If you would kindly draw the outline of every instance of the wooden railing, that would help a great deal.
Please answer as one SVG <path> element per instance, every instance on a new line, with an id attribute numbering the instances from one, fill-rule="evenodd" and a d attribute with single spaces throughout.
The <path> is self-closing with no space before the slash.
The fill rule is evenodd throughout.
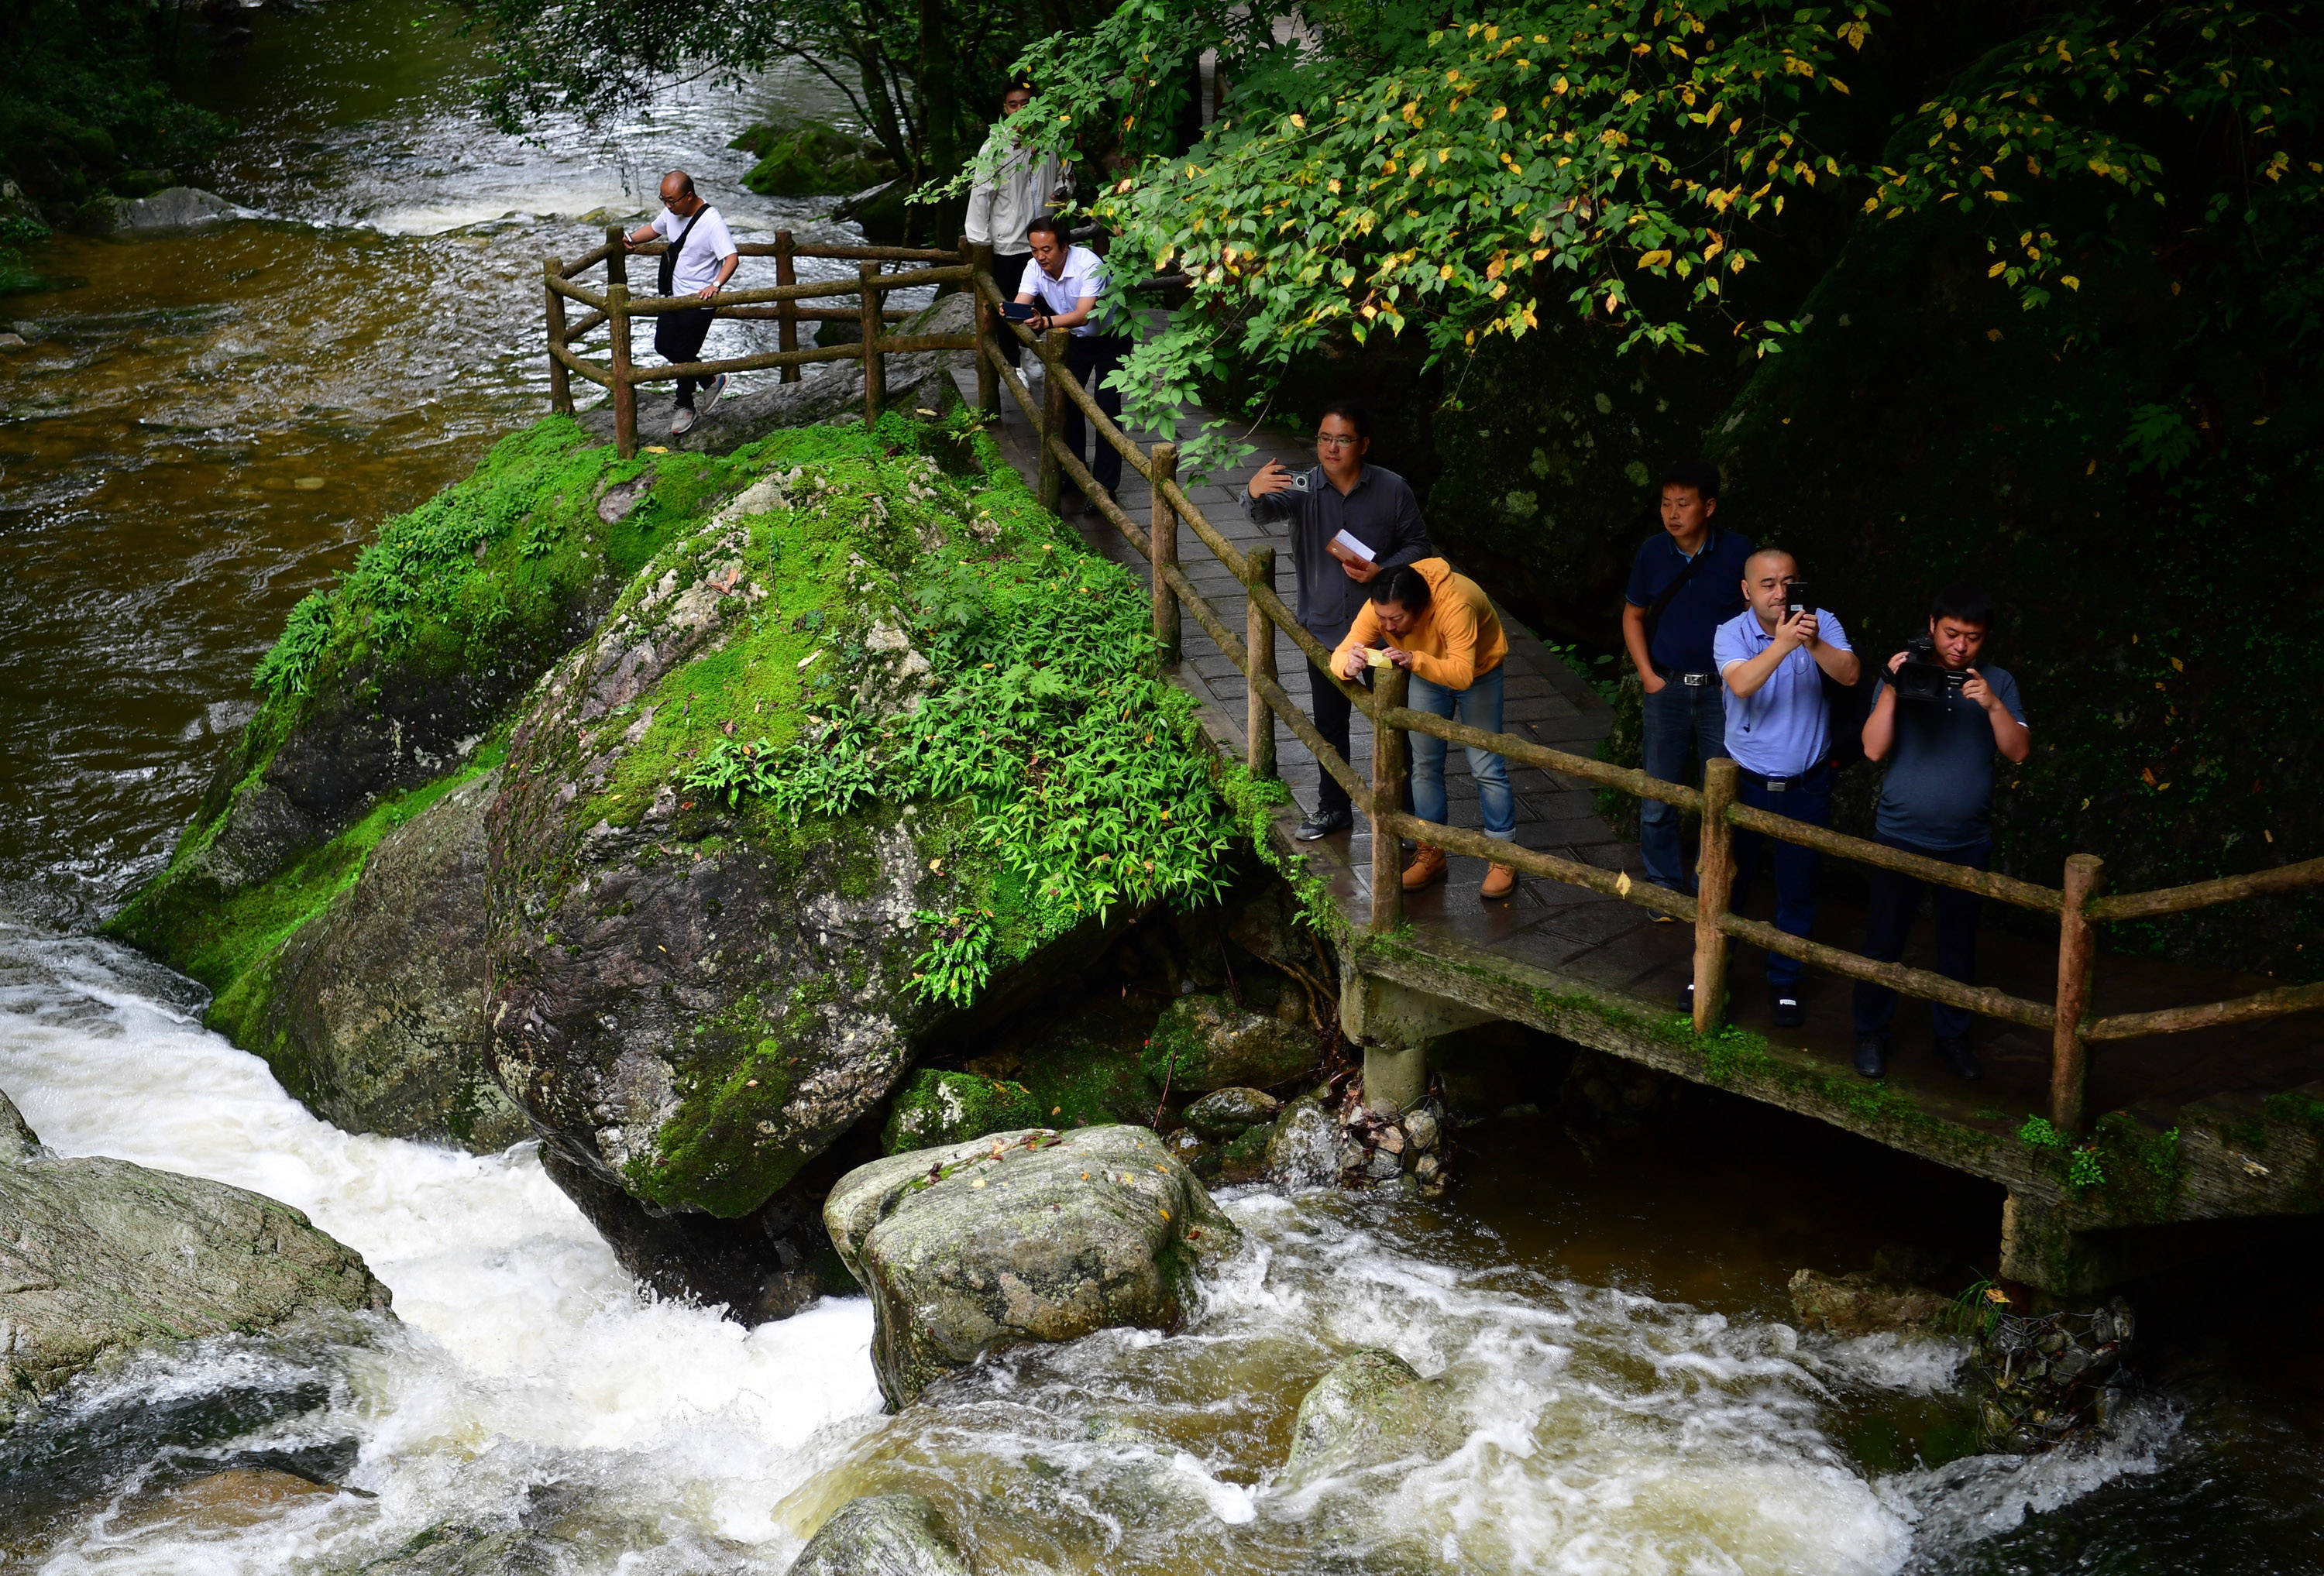
<path id="1" fill-rule="evenodd" d="M 928 286 L 966 286 L 972 272 L 972 249 L 964 240 L 953 251 L 879 246 L 798 246 L 788 230 L 778 232 L 776 242 L 737 244 L 742 256 L 775 258 L 776 286 L 721 290 L 713 296 L 632 297 L 626 271 L 629 256 L 659 257 L 667 248 L 664 241 L 627 248 L 622 226 L 608 226 L 604 244 L 567 263 L 554 257 L 545 260 L 546 317 L 552 408 L 563 413 L 574 410 L 569 378 L 576 375 L 609 390 L 618 452 L 624 459 L 637 453 L 636 388 L 641 383 L 779 367 L 781 382 L 798 382 L 806 364 L 853 359 L 863 363 L 865 419 L 877 420 L 885 401 L 884 356 L 890 354 L 975 347 L 970 335 L 895 336 L 884 326 L 911 314 L 884 306 L 889 292 Z M 640 366 L 633 356 L 634 321 L 707 305 L 722 318 L 770 320 L 779 323 L 778 351 L 679 364 Z M 799 323 L 849 320 L 861 325 L 858 342 L 806 350 L 798 346 Z M 855 262 L 858 279 L 798 283 L 794 265 L 801 258 Z M 600 326 L 608 329 L 608 360 L 601 364 L 583 360 L 574 346 Z M 591 290 L 576 281 L 601 262 L 607 272 L 603 292 Z M 590 309 L 586 317 L 567 322 L 567 301 Z M 856 301 L 847 308 L 810 304 L 851 298 Z M 882 263 L 906 265 L 901 272 L 881 272 Z"/>
<path id="2" fill-rule="evenodd" d="M 1738 802 L 1735 762 L 1711 761 L 1702 790 L 1409 708 L 1406 672 L 1387 668 L 1370 691 L 1330 674 L 1330 654 L 1276 594 L 1273 548 L 1238 549 L 1193 503 L 1176 480 L 1175 445 L 1139 449 L 1064 368 L 1065 330 L 1040 336 L 1000 317 L 1000 293 L 986 266 L 976 267 L 979 407 L 995 416 L 1005 386 L 1041 438 L 1037 485 L 1042 503 L 1055 510 L 1066 477 L 1151 564 L 1154 631 L 1167 659 L 1176 659 L 1182 605 L 1247 679 L 1248 769 L 1258 778 L 1276 775 L 1273 719 L 1279 718 L 1365 811 L 1371 825 L 1370 932 L 1393 932 L 1402 921 L 1401 835 L 1612 896 L 1694 926 L 1694 1028 L 1711 1033 L 1723 1017 L 1729 945 L 1737 938 L 1825 970 L 2051 1034 L 2051 1121 L 2064 1133 L 2082 1130 L 2089 1050 L 2091 1044 L 2255 1021 L 2324 1007 L 2324 984 L 2292 986 L 2209 1004 L 2097 1018 L 2090 1013 L 2096 924 L 2179 912 L 2324 884 L 2324 858 L 2243 876 L 2146 892 L 2099 896 L 2103 862 L 2084 853 L 2067 859 L 2062 887 L 2054 889 L 1918 855 L 1752 808 Z M 2058 917 L 2057 991 L 2040 1002 L 1792 935 L 1730 911 L 1738 828 Z M 1399 810 L 1405 733 L 1493 751 L 1512 761 L 1701 814 L 1698 896 L 1690 898 L 1618 873 L 1416 817 Z M 1372 779 L 1368 784 L 1323 738 L 1278 681 L 1273 631 L 1280 629 L 1375 724 Z M 1153 530 L 1140 530 L 1059 436 L 1066 401 L 1153 488 Z M 1246 632 L 1239 639 L 1180 568 L 1176 543 L 1182 521 L 1246 587 Z M 1047 369 L 1038 406 L 1000 350 L 1003 328 L 1038 353 Z"/>

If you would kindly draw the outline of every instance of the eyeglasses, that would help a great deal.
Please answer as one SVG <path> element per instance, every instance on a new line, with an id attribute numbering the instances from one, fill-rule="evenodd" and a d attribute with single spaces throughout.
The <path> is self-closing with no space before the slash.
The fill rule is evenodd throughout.
<path id="1" fill-rule="evenodd" d="M 1353 448 L 1361 439 L 1354 436 L 1329 436 L 1318 434 L 1314 441 L 1319 448 L 1328 447 L 1336 450 Z"/>

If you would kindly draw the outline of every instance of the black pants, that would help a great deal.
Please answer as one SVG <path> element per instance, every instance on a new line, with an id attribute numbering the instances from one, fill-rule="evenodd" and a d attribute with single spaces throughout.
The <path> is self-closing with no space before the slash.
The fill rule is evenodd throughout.
<path id="1" fill-rule="evenodd" d="M 1065 361 L 1067 372 L 1078 382 L 1088 382 L 1098 409 L 1119 424 L 1123 401 L 1120 391 L 1102 387 L 1103 381 L 1120 365 L 1130 345 L 1126 336 L 1093 335 L 1068 336 Z M 1061 434 L 1067 451 L 1084 460 L 1097 483 L 1111 495 L 1119 492 L 1122 465 L 1119 450 L 1090 430 L 1078 404 L 1067 401 Z M 1093 438 L 1095 454 L 1089 454 Z"/>
<path id="2" fill-rule="evenodd" d="M 715 314 L 715 308 L 705 307 L 662 314 L 656 321 L 655 351 L 674 365 L 697 361 Z M 682 377 L 677 381 L 676 403 L 681 408 L 693 410 L 696 387 L 707 385 L 710 380 Z"/>
<path id="3" fill-rule="evenodd" d="M 1351 723 L 1352 702 L 1312 661 L 1308 664 L 1311 692 L 1311 718 L 1321 736 L 1346 760 L 1351 756 Z M 1352 803 L 1344 787 L 1319 764 L 1318 813 L 1351 813 Z M 1399 793 L 1399 807 L 1407 812 L 1412 811 L 1411 769 L 1412 751 L 1407 734 L 1404 752 L 1406 771 Z M 1357 682 L 1368 689 L 1371 685 L 1371 671 L 1368 668 Z M 1335 637 L 1318 636 L 1333 646 L 1345 631 Z"/>
<path id="4" fill-rule="evenodd" d="M 1002 300 L 1013 301 L 1021 286 L 1022 276 L 1030 261 L 1029 253 L 1010 256 L 996 253 L 992 259 L 992 274 Z M 1013 331 L 1002 327 L 997 336 L 999 344 L 1010 366 L 1019 367 L 1022 346 Z"/>
<path id="5" fill-rule="evenodd" d="M 1871 871 L 1869 919 L 1862 954 L 1879 963 L 1900 961 L 1924 890 L 1931 899 L 1939 973 L 1964 983 L 1972 982 L 1979 897 L 1958 889 L 1924 882 L 1912 877 L 1877 869 Z M 1897 993 L 1890 988 L 1859 981 L 1854 991 L 1854 1021 L 1858 1036 L 1886 1035 L 1893 1019 Z M 1990 867 L 1990 843 L 1948 850 L 1921 848 L 1882 834 L 1876 840 L 1885 845 L 1982 871 Z M 1936 1037 L 1966 1037 L 1973 1015 L 1966 1009 L 1932 1002 L 1932 1031 Z"/>

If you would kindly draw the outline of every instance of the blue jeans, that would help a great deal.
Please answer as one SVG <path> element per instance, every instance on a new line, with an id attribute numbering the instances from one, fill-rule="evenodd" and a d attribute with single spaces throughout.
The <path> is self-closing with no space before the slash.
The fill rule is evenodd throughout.
<path id="1" fill-rule="evenodd" d="M 1964 983 L 1973 982 L 1976 932 L 1980 903 L 1978 895 L 1876 868 L 1870 871 L 1870 909 L 1863 955 L 1879 962 L 1897 962 L 1901 958 L 1925 889 L 1931 902 L 1939 973 Z M 1858 981 L 1854 991 L 1855 1028 L 1858 1037 L 1887 1034 L 1896 1007 L 1896 992 L 1888 987 Z M 1923 848 L 1883 834 L 1876 837 L 1880 844 L 1982 871 L 1990 869 L 1991 842 L 1949 849 Z M 1932 1034 L 1938 1038 L 1964 1038 L 1969 1031 L 1972 1015 L 1967 1009 L 1931 1002 Z"/>
<path id="2" fill-rule="evenodd" d="M 1775 926 L 1785 934 L 1804 939 L 1811 935 L 1816 910 L 1820 854 L 1802 845 L 1739 830 L 1733 836 L 1737 872 L 1731 906 L 1740 911 L 1755 876 L 1764 845 L 1772 845 L 1771 862 L 1776 895 Z M 1772 791 L 1765 777 L 1750 772 L 1738 772 L 1738 798 L 1748 806 L 1820 826 L 1828 825 L 1834 770 L 1827 761 L 1798 778 L 1775 779 L 1785 786 Z M 1795 989 L 1804 965 L 1800 961 L 1770 952 L 1766 973 L 1771 986 L 1787 992 Z"/>
<path id="3" fill-rule="evenodd" d="M 1468 688 L 1455 691 L 1411 675 L 1408 703 L 1414 709 L 1492 733 L 1501 732 L 1504 683 L 1501 668 L 1478 677 Z M 1503 757 L 1476 747 L 1464 747 L 1471 773 L 1479 791 L 1484 831 L 1488 835 L 1506 840 L 1514 836 L 1515 802 Z M 1447 742 L 1424 733 L 1408 734 L 1412 747 L 1412 790 L 1415 814 L 1422 820 L 1449 825 L 1444 773 Z"/>
<path id="4" fill-rule="evenodd" d="M 1723 687 L 1716 683 L 1691 687 L 1673 681 L 1657 693 L 1643 696 L 1642 742 L 1643 769 L 1650 778 L 1691 786 L 1699 780 L 1700 762 L 1725 756 Z M 1640 852 L 1651 882 L 1675 890 L 1692 889 L 1685 876 L 1689 862 L 1680 848 L 1680 815 L 1676 807 L 1660 800 L 1640 800 Z"/>

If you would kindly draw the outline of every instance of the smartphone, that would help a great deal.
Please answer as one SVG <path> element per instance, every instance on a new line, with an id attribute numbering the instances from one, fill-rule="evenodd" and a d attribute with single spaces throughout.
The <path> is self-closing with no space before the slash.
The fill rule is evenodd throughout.
<path id="1" fill-rule="evenodd" d="M 1003 304 L 1001 310 L 1005 319 L 1016 322 L 1029 321 L 1036 314 L 1037 309 L 1030 303 L 1008 302 Z"/>
<path id="2" fill-rule="evenodd" d="M 1786 588 L 1785 617 L 1813 610 L 1810 584 L 1803 579 L 1795 579 Z"/>

